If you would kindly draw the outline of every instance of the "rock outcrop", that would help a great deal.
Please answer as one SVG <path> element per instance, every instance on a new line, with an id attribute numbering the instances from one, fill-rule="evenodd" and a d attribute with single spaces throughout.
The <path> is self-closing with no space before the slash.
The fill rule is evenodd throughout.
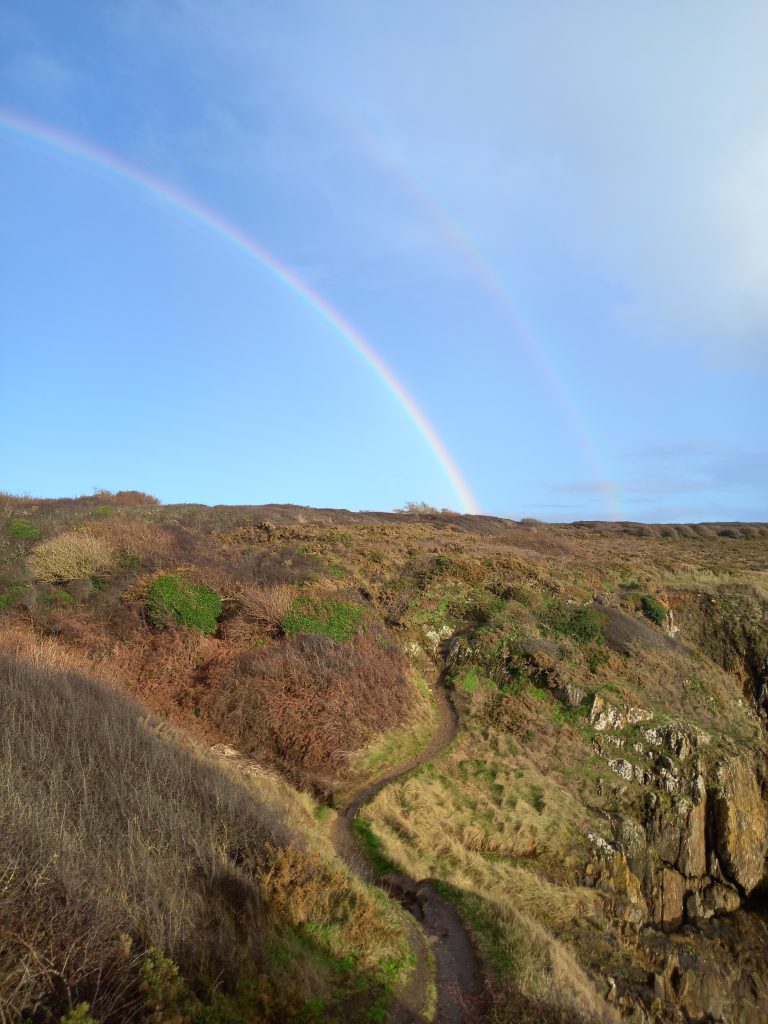
<path id="1" fill-rule="evenodd" d="M 717 786 L 712 799 L 711 830 L 713 850 L 726 877 L 746 895 L 753 893 L 761 883 L 768 883 L 766 871 L 766 858 L 768 854 L 768 807 L 761 791 L 754 765 L 744 760 L 733 760 L 719 765 L 717 771 Z"/>
<path id="2" fill-rule="evenodd" d="M 768 944 L 768 924 L 758 915 L 742 912 L 746 902 L 768 892 L 768 805 L 764 772 L 759 756 L 743 748 L 738 755 L 711 749 L 711 737 L 698 727 L 680 722 L 657 722 L 645 709 L 615 706 L 602 697 L 595 699 L 589 719 L 595 731 L 594 748 L 621 780 L 622 808 L 634 808 L 636 817 L 624 811 L 614 813 L 612 838 L 589 836 L 593 853 L 584 881 L 602 893 L 608 909 L 626 937 L 631 934 L 635 958 L 647 962 L 653 980 L 652 988 L 640 988 L 632 995 L 617 981 L 616 1005 L 638 1006 L 638 999 L 645 1000 L 648 1021 L 724 1021 L 746 1024 L 768 1021 L 768 974 L 738 942 L 750 933 L 757 952 Z M 721 949 L 722 957 L 712 959 L 712 948 Z"/>

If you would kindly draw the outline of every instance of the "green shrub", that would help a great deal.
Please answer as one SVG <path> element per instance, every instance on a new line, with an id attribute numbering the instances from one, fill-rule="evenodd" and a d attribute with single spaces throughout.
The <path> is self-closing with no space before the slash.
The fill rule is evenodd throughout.
<path id="1" fill-rule="evenodd" d="M 212 633 L 216 628 L 217 622 L 222 610 L 222 601 L 215 591 L 203 585 L 194 583 L 176 574 L 165 574 L 156 578 L 149 587 L 147 593 L 147 607 L 150 620 L 156 625 L 162 625 L 170 618 L 179 624 L 199 629 L 206 633 Z"/>
<path id="2" fill-rule="evenodd" d="M 649 594 L 642 596 L 640 604 L 642 613 L 651 621 L 660 626 L 664 625 L 667 620 L 667 610 L 663 604 L 657 599 Z"/>
<path id="3" fill-rule="evenodd" d="M 339 642 L 349 641 L 359 631 L 365 612 L 361 605 L 343 601 L 304 597 L 294 599 L 290 609 L 281 622 L 283 631 L 288 635 L 300 633 L 307 633 L 327 636 Z"/>
<path id="4" fill-rule="evenodd" d="M 567 636 L 581 644 L 596 642 L 600 643 L 605 641 L 605 627 L 603 619 L 597 610 L 591 607 L 577 606 L 565 606 L 561 605 L 552 610 L 548 618 L 550 627 L 557 633 Z"/>
<path id="5" fill-rule="evenodd" d="M 61 1018 L 61 1024 L 99 1024 L 90 1013 L 90 1004 L 87 1002 L 81 1002 L 63 1016 Z"/>
<path id="6" fill-rule="evenodd" d="M 23 520 L 17 519 L 13 519 L 9 526 L 9 532 L 14 538 L 33 541 L 40 539 L 40 530 L 35 526 Z"/>
<path id="7" fill-rule="evenodd" d="M 142 989 L 147 1005 L 152 1008 L 159 1018 L 164 1019 L 166 1014 L 170 1020 L 182 1020 L 192 1008 L 190 994 L 180 974 L 178 966 L 159 949 L 152 947 L 141 967 Z"/>

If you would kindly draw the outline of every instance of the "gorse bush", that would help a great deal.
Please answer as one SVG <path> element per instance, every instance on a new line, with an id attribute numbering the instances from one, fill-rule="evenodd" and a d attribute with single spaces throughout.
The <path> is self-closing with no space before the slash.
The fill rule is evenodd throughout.
<path id="1" fill-rule="evenodd" d="M 105 576 L 115 569 L 116 555 L 111 544 L 106 540 L 83 531 L 60 534 L 38 545 L 29 555 L 28 562 L 35 576 L 43 582 L 56 583 Z"/>
<path id="2" fill-rule="evenodd" d="M 197 584 L 176 574 L 163 574 L 152 581 L 147 590 L 147 607 L 150 621 L 159 626 L 163 625 L 169 620 L 181 625 L 199 629 L 208 634 L 215 630 L 222 611 L 222 603 L 218 593 L 201 584 Z"/>
<path id="3" fill-rule="evenodd" d="M 302 633 L 326 636 L 338 642 L 348 641 L 358 633 L 363 622 L 365 611 L 361 605 L 335 600 L 305 597 L 299 597 L 294 600 L 290 609 L 282 620 L 282 628 L 287 635 Z"/>

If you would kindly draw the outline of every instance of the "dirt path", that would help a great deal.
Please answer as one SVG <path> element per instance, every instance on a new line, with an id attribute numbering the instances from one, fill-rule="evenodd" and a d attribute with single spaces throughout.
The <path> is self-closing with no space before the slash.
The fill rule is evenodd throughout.
<path id="1" fill-rule="evenodd" d="M 433 689 L 439 721 L 427 746 L 421 753 L 392 770 L 374 782 L 346 796 L 346 807 L 340 811 L 330 833 L 338 855 L 366 882 L 379 885 L 403 906 L 422 927 L 410 927 L 410 940 L 416 956 L 416 967 L 407 986 L 399 992 L 387 1024 L 415 1024 L 424 1020 L 422 1013 L 431 977 L 430 952 L 435 961 L 437 990 L 437 1024 L 470 1024 L 471 1018 L 466 1006 L 476 1001 L 480 991 L 480 973 L 469 937 L 455 906 L 438 894 L 430 880 L 417 881 L 403 874 L 390 874 L 378 879 L 363 854 L 353 829 L 353 822 L 361 808 L 372 799 L 388 784 L 433 758 L 449 744 L 456 734 L 458 726 L 456 714 L 442 682 L 438 681 Z"/>

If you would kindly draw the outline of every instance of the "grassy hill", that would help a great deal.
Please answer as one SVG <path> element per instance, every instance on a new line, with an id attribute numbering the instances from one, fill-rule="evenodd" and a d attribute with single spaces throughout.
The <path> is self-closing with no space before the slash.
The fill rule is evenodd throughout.
<path id="1" fill-rule="evenodd" d="M 660 526 L 587 522 L 558 526 L 438 512 L 359 513 L 280 506 L 242 507 L 162 506 L 137 491 L 75 499 L 0 498 L 0 650 L 3 662 L 0 888 L 0 1004 L 7 1019 L 38 1021 L 361 1021 L 386 1019 L 416 964 L 412 926 L 399 904 L 343 866 L 331 842 L 334 813 L 352 792 L 425 749 L 436 720 L 430 686 L 441 677 L 459 714 L 459 733 L 443 751 L 385 787 L 359 812 L 358 833 L 380 876 L 433 880 L 436 892 L 456 906 L 474 941 L 484 990 L 462 1019 L 487 1020 L 768 1020 L 766 897 L 768 838 L 768 526 L 759 523 Z"/>

